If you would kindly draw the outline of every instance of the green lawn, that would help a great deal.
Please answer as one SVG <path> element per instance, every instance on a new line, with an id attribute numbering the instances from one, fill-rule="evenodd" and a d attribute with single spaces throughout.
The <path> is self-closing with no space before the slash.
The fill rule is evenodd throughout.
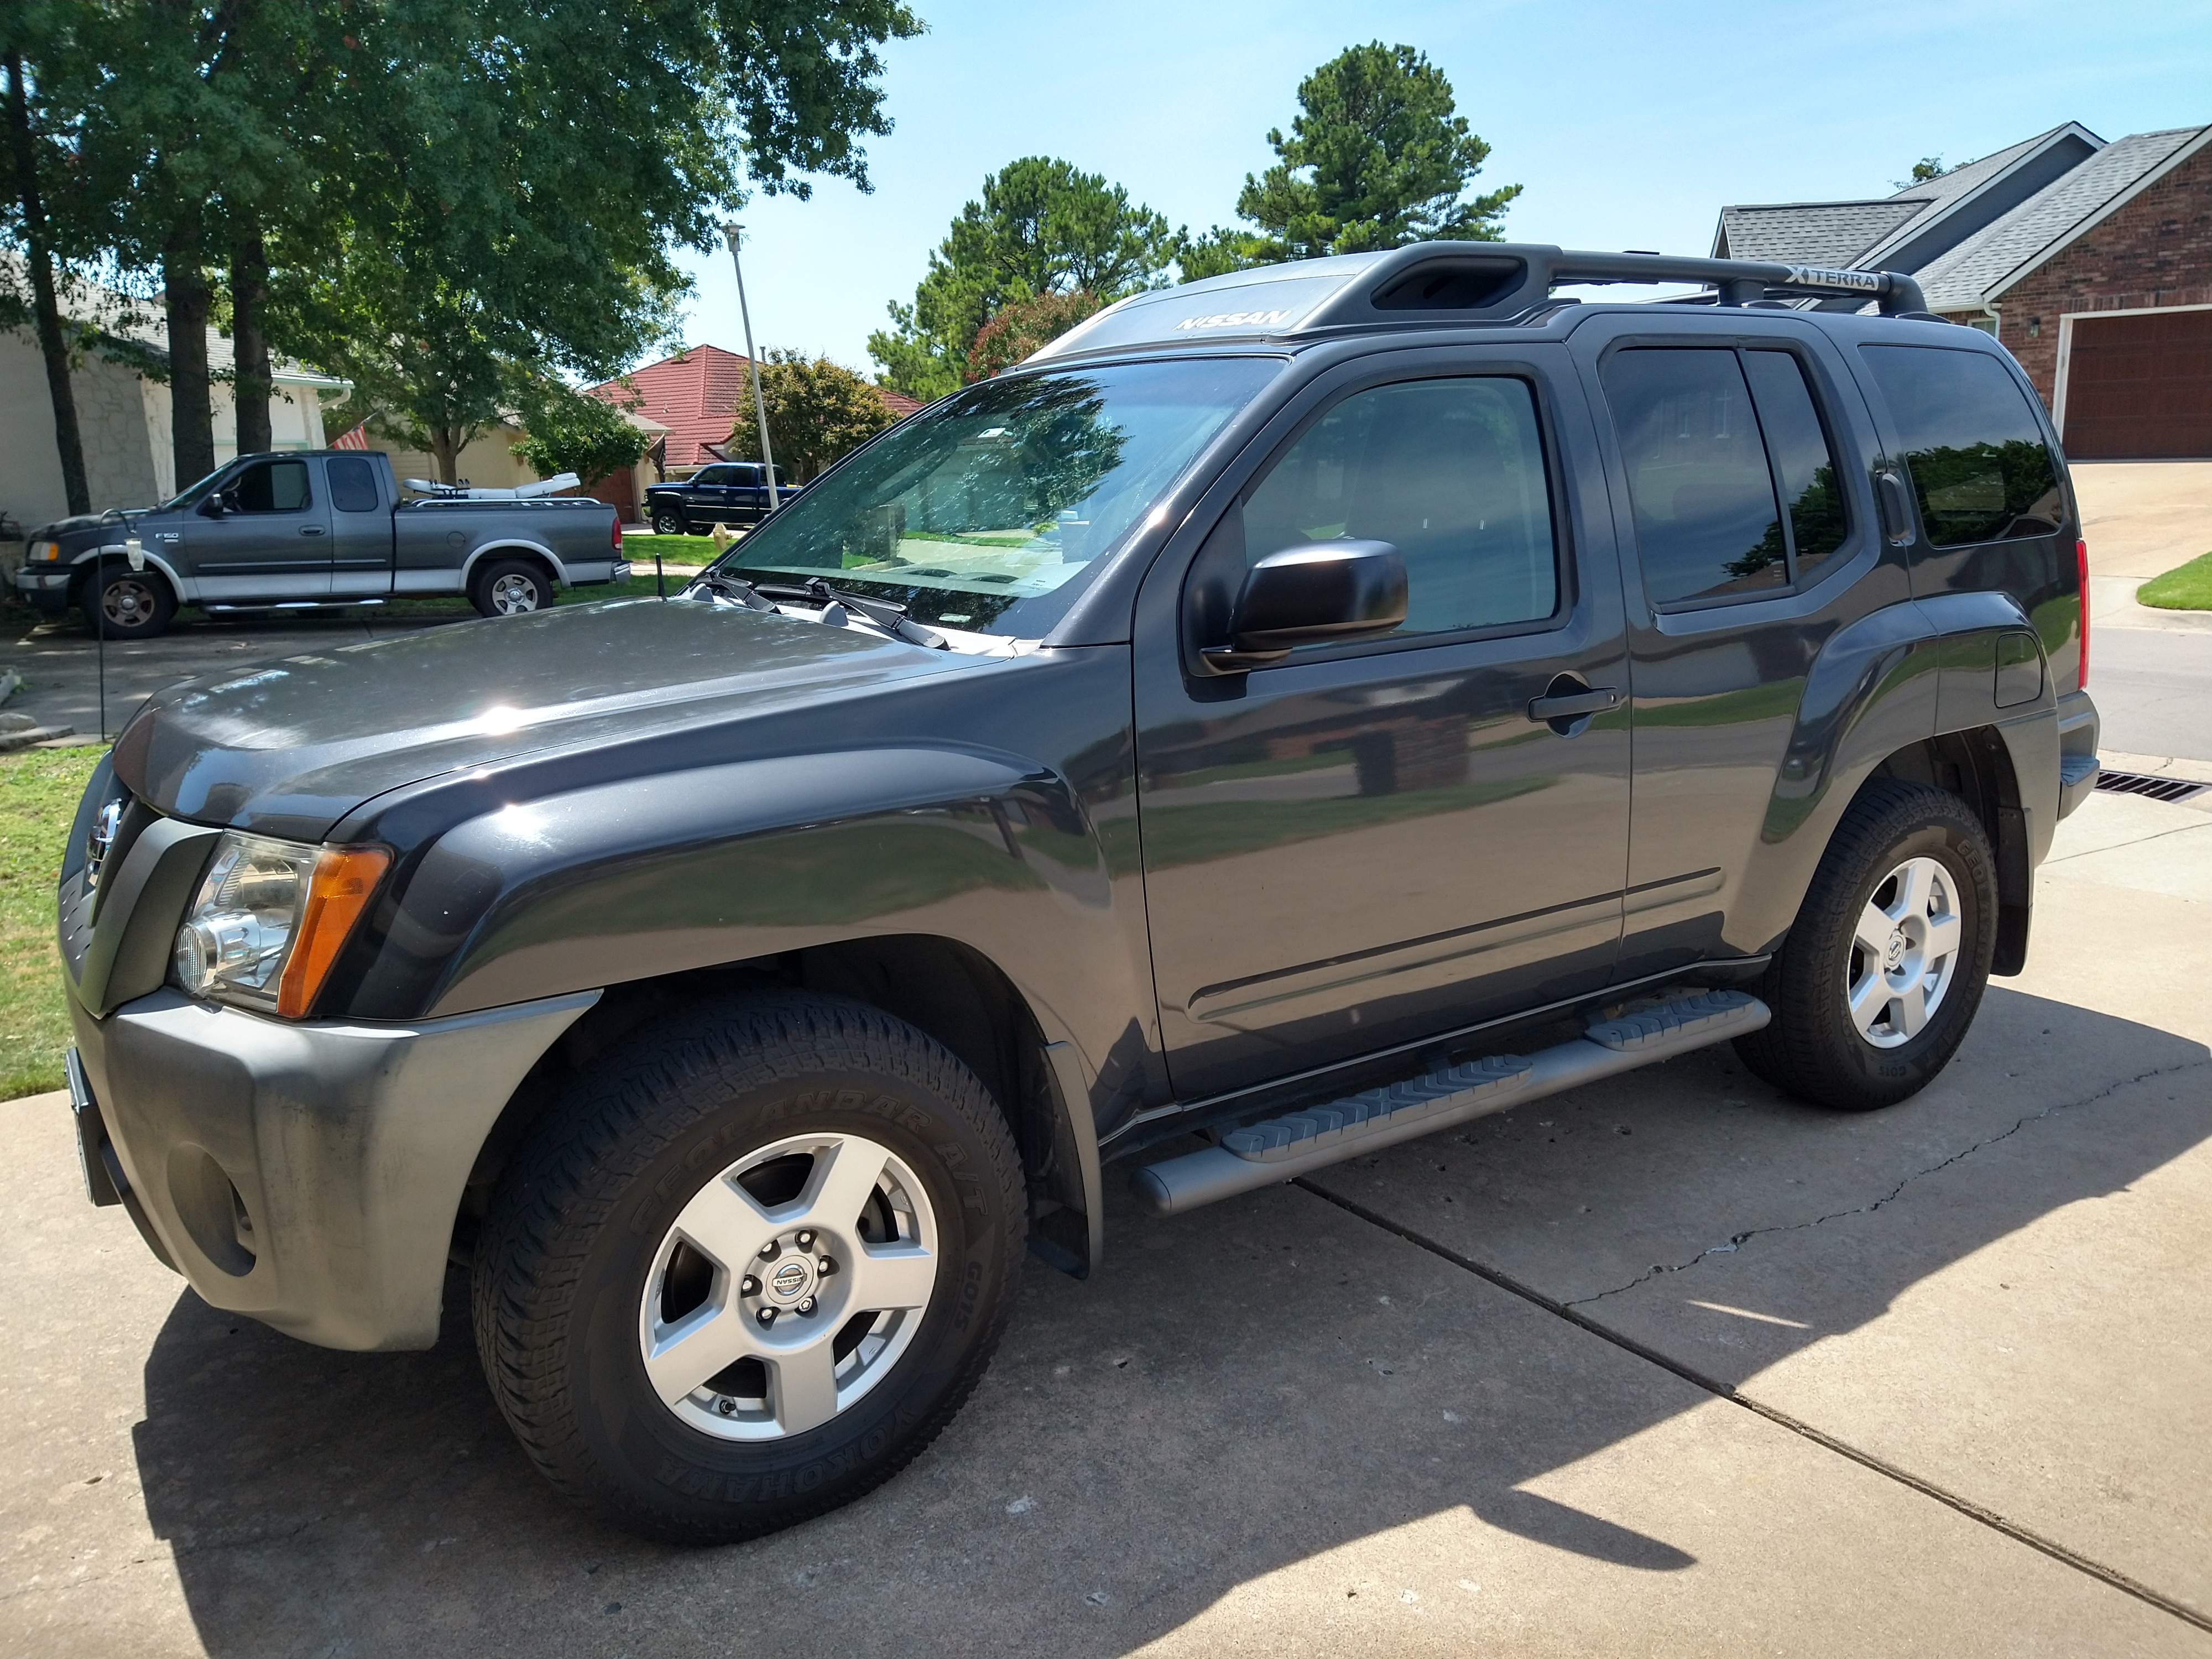
<path id="1" fill-rule="evenodd" d="M 2146 606 L 2177 610 L 2212 611 L 2212 552 L 2208 552 L 2143 584 L 2136 592 L 2137 603 Z"/>
<path id="2" fill-rule="evenodd" d="M 64 1087 L 63 1056 L 70 1037 L 56 940 L 56 888 L 64 845 L 84 784 L 104 751 L 90 747 L 0 755 L 0 1100 Z"/>

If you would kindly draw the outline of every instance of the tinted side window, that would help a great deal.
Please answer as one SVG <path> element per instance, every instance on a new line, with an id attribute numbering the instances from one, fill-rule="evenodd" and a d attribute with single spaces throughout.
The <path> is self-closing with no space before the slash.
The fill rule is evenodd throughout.
<path id="1" fill-rule="evenodd" d="M 1842 546 L 1847 533 L 1847 520 L 1833 453 L 1822 427 L 1802 364 L 1791 353 L 1754 349 L 1742 356 L 1774 471 L 1789 518 L 1795 580 L 1799 580 Z"/>
<path id="2" fill-rule="evenodd" d="M 1789 581 L 1784 538 L 1773 485 L 1744 375 L 1733 349 L 1668 349 L 1621 350 L 1606 362 L 1601 374 L 1628 474 L 1639 552 L 1650 598 L 1657 605 L 1777 589 Z"/>
<path id="3" fill-rule="evenodd" d="M 331 506 L 337 511 L 350 513 L 375 512 L 380 505 L 374 465 L 362 458 L 338 456 L 327 459 L 325 465 Z"/>
<path id="4" fill-rule="evenodd" d="M 695 486 L 717 486 L 729 484 L 736 481 L 732 476 L 735 468 L 718 465 L 703 468 L 693 476 L 690 483 Z"/>
<path id="5" fill-rule="evenodd" d="M 1929 542 L 1939 548 L 2051 532 L 2063 514 L 2056 468 L 2026 396 L 2001 363 L 1985 354 L 1929 347 L 1862 347 L 1862 350 L 1903 437 L 1906 462 Z"/>
<path id="6" fill-rule="evenodd" d="M 257 464 L 243 471 L 228 488 L 241 513 L 287 513 L 302 511 L 309 503 L 308 470 L 304 461 L 280 460 Z"/>
<path id="7" fill-rule="evenodd" d="M 1243 502 L 1247 561 L 1298 544 L 1340 538 L 1381 540 L 1396 546 L 1406 562 L 1409 587 L 1406 633 L 1438 632 L 1538 621 L 1552 616 L 1558 600 L 1557 564 L 1548 484 L 1533 392 L 1525 382 L 1503 376 L 1409 381 L 1355 393 L 1335 405 L 1297 441 Z"/>

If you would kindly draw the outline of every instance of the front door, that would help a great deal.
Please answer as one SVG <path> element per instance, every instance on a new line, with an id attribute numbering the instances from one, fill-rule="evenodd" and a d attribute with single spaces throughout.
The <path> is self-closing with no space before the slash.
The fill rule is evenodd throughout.
<path id="1" fill-rule="evenodd" d="M 246 463 L 226 480 L 221 490 L 226 507 L 220 517 L 194 517 L 185 534 L 200 599 L 218 603 L 240 600 L 324 598 L 330 592 L 332 555 L 327 507 L 312 486 L 308 463 L 300 458 L 274 458 Z"/>
<path id="2" fill-rule="evenodd" d="M 1602 986 L 1618 949 L 1628 836 L 1629 746 L 1625 713 L 1538 719 L 1537 698 L 1627 690 L 1620 584 L 1601 492 L 1584 501 L 1566 481 L 1595 474 L 1588 415 L 1563 350 L 1504 356 L 1464 350 L 1389 354 L 1398 368 L 1358 373 L 1304 412 L 1223 514 L 1188 570 L 1154 569 L 1136 641 L 1139 810 L 1146 900 L 1164 1041 L 1177 1095 L 1191 1100 L 1433 1036 Z M 1283 547 L 1340 536 L 1390 542 L 1407 565 L 1410 611 L 1403 629 L 1376 642 L 1301 649 L 1279 666 L 1208 679 L 1192 660 L 1253 561 Z M 1159 625 L 1158 582 L 1176 584 L 1179 623 Z"/>

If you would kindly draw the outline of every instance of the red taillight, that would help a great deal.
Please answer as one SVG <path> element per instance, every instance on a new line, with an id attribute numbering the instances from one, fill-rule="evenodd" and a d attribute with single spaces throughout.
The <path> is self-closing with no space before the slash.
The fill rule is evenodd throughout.
<path id="1" fill-rule="evenodd" d="M 2091 603 L 2088 555 L 2085 538 L 2077 539 L 2077 563 L 2080 603 L 2081 629 L 2077 689 L 2086 690 L 2089 673 Z"/>
<path id="2" fill-rule="evenodd" d="M 615 517 L 611 530 L 611 544 L 613 551 L 619 556 L 623 546 L 622 526 L 618 513 Z"/>

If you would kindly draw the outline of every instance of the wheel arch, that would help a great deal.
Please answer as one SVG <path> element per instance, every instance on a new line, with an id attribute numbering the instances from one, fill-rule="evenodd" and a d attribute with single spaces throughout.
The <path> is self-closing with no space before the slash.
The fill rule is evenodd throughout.
<path id="1" fill-rule="evenodd" d="M 471 550 L 464 562 L 461 572 L 461 586 L 465 593 L 473 586 L 476 573 L 485 562 L 506 558 L 518 559 L 541 566 L 558 588 L 571 586 L 564 563 L 544 544 L 527 540 L 501 540 Z"/>
<path id="2" fill-rule="evenodd" d="M 71 578 L 67 592 L 67 605 L 72 607 L 82 605 L 86 588 L 103 563 L 124 563 L 123 556 L 103 553 L 96 549 L 79 556 L 71 564 Z M 168 561 L 149 549 L 143 554 L 146 568 L 159 574 L 168 586 L 173 598 L 179 606 L 194 602 L 195 587 L 189 579 L 181 577 Z"/>
<path id="3" fill-rule="evenodd" d="M 890 933 L 842 940 L 611 987 L 549 1048 L 514 1090 L 483 1139 L 453 1220 L 453 1255 L 465 1260 L 501 1172 L 569 1078 L 647 1024 L 683 1010 L 771 988 L 798 988 L 848 997 L 904 1021 L 936 1040 L 976 1074 L 1006 1121 L 1024 1164 L 1031 1249 L 1049 1263 L 1077 1278 L 1086 1277 L 1100 1255 L 1103 1191 L 1096 1138 L 1074 1044 L 1055 1020 L 982 952 L 959 940 L 932 934 Z"/>
<path id="4" fill-rule="evenodd" d="M 1982 819 L 1997 859 L 2001 907 L 1996 974 L 2017 975 L 2025 961 L 2034 868 L 2048 848 L 2058 799 L 2058 729 L 2051 673 L 2045 664 L 2039 696 L 2012 708 L 1996 704 L 1998 641 L 2033 630 L 2016 601 L 2001 592 L 1943 594 L 1885 607 L 1842 629 L 1827 641 L 1809 673 L 1756 844 L 1747 861 L 1733 940 L 1750 954 L 1768 954 L 1780 946 L 1836 828 L 1872 778 L 1887 776 L 1928 782 L 1960 795 Z"/>

